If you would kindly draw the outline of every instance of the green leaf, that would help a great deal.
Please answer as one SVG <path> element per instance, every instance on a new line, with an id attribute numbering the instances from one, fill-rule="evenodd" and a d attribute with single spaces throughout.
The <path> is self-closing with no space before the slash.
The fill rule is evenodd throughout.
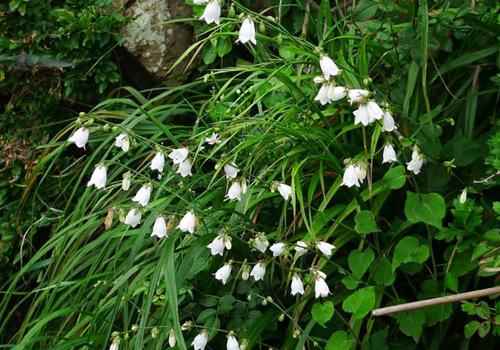
<path id="1" fill-rule="evenodd" d="M 445 284 L 446 288 L 452 291 L 457 292 L 458 290 L 458 278 L 452 273 L 447 273 L 445 277 Z"/>
<path id="2" fill-rule="evenodd" d="M 466 338 L 471 338 L 476 332 L 479 328 L 480 327 L 480 323 L 478 321 L 474 320 L 474 321 L 469 322 L 465 325 L 464 330 L 464 334 Z"/>
<path id="3" fill-rule="evenodd" d="M 363 234 L 367 234 L 379 231 L 379 230 L 376 223 L 375 218 L 371 211 L 365 210 L 361 210 L 363 211 L 358 212 L 355 217 L 355 229 L 358 233 Z"/>
<path id="4" fill-rule="evenodd" d="M 402 188 L 404 185 L 406 181 L 405 167 L 401 165 L 392 168 L 387 171 L 382 180 L 385 187 L 386 187 L 393 190 Z"/>
<path id="5" fill-rule="evenodd" d="M 396 246 L 394 250 L 392 265 L 393 270 L 396 270 L 400 265 L 408 263 L 416 263 L 421 264 L 426 261 L 429 256 L 429 250 L 426 245 L 420 244 L 419 240 L 415 237 L 411 236 L 407 236 L 400 240 Z"/>
<path id="6" fill-rule="evenodd" d="M 395 317 L 396 317 L 399 327 L 402 333 L 413 338 L 415 342 L 418 342 L 423 330 L 423 327 L 426 321 L 425 316 L 425 312 L 421 310 L 414 310 L 416 311 L 398 313 Z"/>
<path id="7" fill-rule="evenodd" d="M 356 289 L 360 282 L 361 281 L 356 280 L 352 275 L 347 275 L 349 276 L 343 277 L 341 281 L 347 289 L 352 290 Z"/>
<path id="8" fill-rule="evenodd" d="M 395 279 L 395 275 L 390 262 L 385 256 L 379 262 L 374 265 L 374 269 L 373 278 L 376 284 L 385 286 L 389 286 L 393 284 Z"/>
<path id="9" fill-rule="evenodd" d="M 407 196 L 405 204 L 405 214 L 409 221 L 414 223 L 423 222 L 439 228 L 443 227 L 441 223 L 446 213 L 446 207 L 444 199 L 438 193 L 421 194 L 419 193 L 407 192 Z"/>
<path id="10" fill-rule="evenodd" d="M 351 252 L 348 258 L 348 263 L 349 267 L 353 273 L 353 277 L 358 280 L 361 280 L 362 277 L 369 268 L 375 257 L 374 253 L 372 249 L 369 248 L 363 252 L 359 251 L 360 250 L 355 250 Z"/>
<path id="11" fill-rule="evenodd" d="M 350 350 L 353 348 L 354 342 L 352 335 L 344 331 L 335 331 L 331 336 L 328 341 L 326 346 L 326 350 Z"/>
<path id="12" fill-rule="evenodd" d="M 228 38 L 219 38 L 217 42 L 217 55 L 220 57 L 222 57 L 231 52 L 232 48 L 232 41 Z"/>
<path id="13" fill-rule="evenodd" d="M 489 334 L 491 327 L 491 322 L 489 321 L 485 321 L 481 323 L 479 328 L 478 331 L 478 335 L 482 338 L 483 338 Z"/>
<path id="14" fill-rule="evenodd" d="M 375 294 L 375 287 L 365 287 L 355 292 L 345 299 L 342 305 L 343 310 L 352 314 L 354 319 L 361 319 L 367 315 L 375 306 L 376 297 Z"/>
<path id="15" fill-rule="evenodd" d="M 324 303 L 315 303 L 313 306 L 311 311 L 312 317 L 315 321 L 324 327 L 325 324 L 333 317 L 334 311 L 334 306 L 332 302 L 328 301 Z"/>

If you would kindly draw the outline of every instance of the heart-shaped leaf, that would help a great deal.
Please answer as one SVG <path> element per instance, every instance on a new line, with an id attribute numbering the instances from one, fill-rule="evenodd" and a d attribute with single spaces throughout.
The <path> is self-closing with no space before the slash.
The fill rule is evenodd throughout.
<path id="1" fill-rule="evenodd" d="M 312 314 L 312 318 L 321 325 L 323 326 L 333 317 L 334 311 L 334 306 L 332 302 L 330 301 L 326 301 L 328 302 L 320 303 L 315 303 L 312 308 L 311 312 Z"/>

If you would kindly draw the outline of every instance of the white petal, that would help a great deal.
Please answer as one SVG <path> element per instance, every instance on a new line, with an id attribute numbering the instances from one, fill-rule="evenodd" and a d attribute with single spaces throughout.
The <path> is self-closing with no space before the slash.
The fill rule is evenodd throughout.
<path id="1" fill-rule="evenodd" d="M 226 346 L 227 350 L 240 350 L 240 348 L 239 344 L 237 340 L 234 336 L 230 335 L 229 335 L 227 339 L 227 343 Z"/>
<path id="2" fill-rule="evenodd" d="M 323 297 L 327 297 L 330 293 L 330 291 L 328 286 L 324 279 L 320 277 L 317 277 L 315 281 L 315 298 Z"/>
<path id="3" fill-rule="evenodd" d="M 142 216 L 140 211 L 136 209 L 131 209 L 127 214 L 124 222 L 125 224 L 130 226 L 133 228 L 134 228 L 140 224 L 140 221 Z"/>
<path id="4" fill-rule="evenodd" d="M 141 206 L 146 207 L 149 202 L 151 194 L 152 188 L 150 184 L 146 184 L 141 187 L 136 194 L 132 199 L 132 201 L 133 201 L 140 204 Z"/>
<path id="5" fill-rule="evenodd" d="M 92 174 L 90 179 L 87 184 L 87 187 L 94 186 L 98 189 L 102 189 L 106 186 L 107 176 L 107 168 L 103 165 L 97 165 L 94 170 Z"/>
<path id="6" fill-rule="evenodd" d="M 354 186 L 359 187 L 360 185 L 357 171 L 356 166 L 351 164 L 347 166 L 344 172 L 342 184 L 348 187 L 350 187 Z"/>
<path id="7" fill-rule="evenodd" d="M 89 135 L 89 131 L 86 127 L 81 127 L 75 131 L 70 137 L 68 140 L 69 141 L 73 143 L 79 148 L 84 148 L 85 150 L 85 147 L 88 141 Z"/>
<path id="8" fill-rule="evenodd" d="M 320 66 L 323 74 L 326 79 L 328 79 L 332 76 L 336 76 L 336 75 L 340 74 L 340 70 L 331 58 L 325 55 L 322 55 L 320 59 Z"/>
<path id="9" fill-rule="evenodd" d="M 224 286 L 227 282 L 230 276 L 231 270 L 232 268 L 230 264 L 225 264 L 215 272 L 215 279 L 221 281 Z"/>
<path id="10" fill-rule="evenodd" d="M 411 160 L 407 163 L 407 169 L 417 175 L 420 173 L 424 162 L 424 159 L 420 152 L 418 147 L 415 145 L 412 152 L 412 156 Z"/>
<path id="11" fill-rule="evenodd" d="M 331 102 L 329 96 L 328 91 L 329 93 L 329 84 L 323 84 L 320 88 L 314 100 L 319 102 L 322 106 L 327 104 Z"/>
<path id="12" fill-rule="evenodd" d="M 356 125 L 361 123 L 364 127 L 370 124 L 370 114 L 369 109 L 368 109 L 366 104 L 361 104 L 353 113 L 355 117 L 354 125 L 355 124 Z"/>
<path id="13" fill-rule="evenodd" d="M 177 227 L 179 229 L 183 232 L 185 232 L 194 233 L 196 226 L 196 217 L 192 211 L 188 211 L 183 217 L 179 223 Z"/>
<path id="14" fill-rule="evenodd" d="M 331 84 L 328 88 L 328 98 L 330 102 L 334 102 L 343 99 L 347 94 L 347 89 L 344 87 L 339 86 L 335 86 Z"/>
<path id="15" fill-rule="evenodd" d="M 208 24 L 214 23 L 219 24 L 220 22 L 221 8 L 219 2 L 216 0 L 211 0 L 207 5 L 201 17 L 200 16 L 200 20 L 203 20 Z"/>
<path id="16" fill-rule="evenodd" d="M 182 148 L 180 148 L 172 150 L 168 155 L 169 158 L 173 161 L 174 165 L 180 164 L 186 160 L 189 153 L 189 152 L 188 148 L 184 147 Z"/>
<path id="17" fill-rule="evenodd" d="M 296 251 L 296 256 L 297 258 L 304 255 L 307 251 L 308 246 L 306 245 L 308 244 L 303 241 L 297 241 L 294 247 L 295 253 Z"/>
<path id="18" fill-rule="evenodd" d="M 397 130 L 397 125 L 396 127 L 395 122 L 390 112 L 389 111 L 385 111 L 384 113 L 383 120 L 383 131 L 387 132 L 391 132 L 395 130 Z"/>
<path id="19" fill-rule="evenodd" d="M 131 183 L 131 174 L 129 170 L 122 175 L 122 190 L 124 191 L 128 191 L 130 187 Z"/>
<path id="20" fill-rule="evenodd" d="M 192 176 L 192 164 L 190 160 L 189 159 L 185 159 L 179 166 L 176 172 L 177 173 L 181 175 L 183 177 Z"/>
<path id="21" fill-rule="evenodd" d="M 164 168 L 165 162 L 165 158 L 163 153 L 161 152 L 157 152 L 151 162 L 150 166 L 151 170 L 155 170 L 161 173 L 162 173 Z"/>
<path id="22" fill-rule="evenodd" d="M 206 330 L 204 330 L 196 336 L 191 344 L 193 346 L 194 350 L 204 350 L 208 342 L 208 334 Z"/>
<path id="23" fill-rule="evenodd" d="M 155 236 L 160 239 L 166 237 L 167 235 L 167 227 L 165 219 L 161 216 L 157 217 L 153 226 L 153 228 L 151 236 Z"/>
<path id="24" fill-rule="evenodd" d="M 213 134 L 209 137 L 205 139 L 205 142 L 209 144 L 209 145 L 213 145 L 219 143 L 220 143 L 219 135 L 216 133 L 211 133 Z"/>
<path id="25" fill-rule="evenodd" d="M 327 257 L 331 257 L 333 249 L 335 249 L 335 246 L 326 242 L 322 241 L 321 241 L 317 243 L 317 247 L 319 251 Z"/>
<path id="26" fill-rule="evenodd" d="M 273 257 L 277 257 L 281 255 L 282 255 L 285 250 L 286 246 L 286 244 L 281 242 L 277 242 L 279 243 L 275 243 L 269 248 L 272 253 L 273 253 Z"/>
<path id="27" fill-rule="evenodd" d="M 351 89 L 349 90 L 348 91 L 348 99 L 350 104 L 363 102 L 369 95 L 370 94 L 368 90 L 360 89 Z"/>
<path id="28" fill-rule="evenodd" d="M 397 160 L 396 152 L 395 152 L 394 148 L 391 144 L 387 144 L 384 146 L 383 153 L 383 164 L 385 163 L 389 163 L 396 162 Z"/>
<path id="29" fill-rule="evenodd" d="M 245 18 L 242 23 L 239 33 L 239 38 L 238 36 L 237 42 L 241 42 L 243 44 L 250 42 L 254 44 L 255 45 L 256 44 L 256 40 L 255 27 L 253 20 L 250 18 Z"/>
<path id="30" fill-rule="evenodd" d="M 283 183 L 282 183 L 278 185 L 277 188 L 280 194 L 285 200 L 289 200 L 292 196 L 293 192 L 292 187 Z"/>
<path id="31" fill-rule="evenodd" d="M 461 193 L 459 197 L 459 203 L 464 204 L 467 200 L 467 188 L 464 188 L 464 189 Z"/>
<path id="32" fill-rule="evenodd" d="M 212 255 L 214 256 L 217 255 L 223 256 L 225 246 L 224 237 L 219 235 L 207 246 L 210 250 Z"/>
<path id="33" fill-rule="evenodd" d="M 291 295 L 294 296 L 298 294 L 303 295 L 304 293 L 304 286 L 302 281 L 300 277 L 296 274 L 294 274 L 292 278 L 291 287 Z"/>
<path id="34" fill-rule="evenodd" d="M 130 144 L 128 135 L 125 133 L 120 133 L 115 139 L 115 143 L 113 144 L 117 147 L 121 148 L 123 152 L 127 152 L 129 149 Z"/>
<path id="35" fill-rule="evenodd" d="M 264 264 L 259 262 L 253 268 L 250 273 L 250 277 L 251 275 L 253 277 L 255 281 L 263 280 L 264 276 L 265 276 L 266 268 Z"/>
<path id="36" fill-rule="evenodd" d="M 228 164 L 224 165 L 224 169 L 225 175 L 227 179 L 232 179 L 236 178 L 239 171 L 239 170 L 234 163 L 230 163 L 232 164 Z"/>
<path id="37" fill-rule="evenodd" d="M 370 118 L 370 123 L 374 122 L 375 120 L 379 120 L 383 118 L 384 113 L 382 109 L 380 107 L 375 101 L 368 101 L 367 104 L 366 103 Z"/>
<path id="38" fill-rule="evenodd" d="M 242 188 L 240 184 L 240 182 L 236 181 L 232 183 L 232 184 L 228 190 L 227 195 L 226 193 L 226 198 L 230 200 L 241 200 L 242 192 L 243 194 Z"/>

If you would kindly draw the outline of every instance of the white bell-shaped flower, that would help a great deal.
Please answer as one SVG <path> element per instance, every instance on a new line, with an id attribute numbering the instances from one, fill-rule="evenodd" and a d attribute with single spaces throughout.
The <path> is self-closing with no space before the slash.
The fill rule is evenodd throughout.
<path id="1" fill-rule="evenodd" d="M 183 232 L 185 232 L 194 233 L 196 226 L 196 217 L 192 211 L 188 211 L 183 217 L 180 221 L 177 227 L 179 229 Z"/>
<path id="2" fill-rule="evenodd" d="M 407 169 L 417 175 L 421 172 L 421 169 L 425 160 L 419 149 L 417 145 L 415 145 L 412 151 L 412 155 L 411 159 L 407 164 Z"/>
<path id="3" fill-rule="evenodd" d="M 346 96 L 347 90 L 345 87 L 337 86 L 331 83 L 324 83 L 321 87 L 318 93 L 315 98 L 315 101 L 319 101 L 321 105 L 325 105 L 342 99 Z"/>
<path id="4" fill-rule="evenodd" d="M 226 198 L 229 200 L 236 200 L 240 201 L 243 191 L 243 189 L 239 181 L 236 181 L 232 183 L 226 194 Z"/>
<path id="5" fill-rule="evenodd" d="M 359 105 L 358 109 L 353 112 L 355 119 L 354 124 L 356 125 L 361 123 L 364 127 L 372 123 L 376 120 L 382 119 L 384 113 L 382 109 L 378 105 L 375 101 L 368 101 L 367 103 L 363 103 Z"/>
<path id="6" fill-rule="evenodd" d="M 259 262 L 253 267 L 250 273 L 250 276 L 254 278 L 255 281 L 263 280 L 264 276 L 265 276 L 266 268 L 265 264 L 261 262 Z"/>
<path id="7" fill-rule="evenodd" d="M 317 101 L 323 106 L 330 103 L 332 101 L 330 101 L 328 93 L 329 87 L 330 84 L 323 84 L 320 88 L 314 100 Z"/>
<path id="8" fill-rule="evenodd" d="M 269 242 L 263 233 L 259 234 L 253 239 L 253 247 L 262 253 L 265 253 L 269 245 Z"/>
<path id="9" fill-rule="evenodd" d="M 109 348 L 109 350 L 119 350 L 119 341 L 117 340 L 113 340 Z"/>
<path id="10" fill-rule="evenodd" d="M 227 179 L 232 179 L 236 178 L 239 171 L 239 170 L 234 163 L 230 163 L 232 164 L 228 164 L 224 165 L 224 172 Z"/>
<path id="11" fill-rule="evenodd" d="M 286 200 L 288 200 L 292 197 L 293 193 L 293 191 L 292 187 L 286 184 L 282 183 L 280 183 L 277 187 L 278 191 L 282 197 Z"/>
<path id="12" fill-rule="evenodd" d="M 212 133 L 211 136 L 205 139 L 205 142 L 209 144 L 210 145 L 214 145 L 220 143 L 220 138 L 219 134 L 215 133 Z"/>
<path id="13" fill-rule="evenodd" d="M 215 272 L 215 279 L 221 281 L 224 286 L 227 282 L 229 278 L 231 273 L 232 267 L 230 263 L 227 263 L 225 264 Z"/>
<path id="14" fill-rule="evenodd" d="M 394 148 L 392 144 L 387 144 L 384 146 L 383 153 L 383 159 L 382 163 L 389 163 L 396 162 L 397 160 L 397 156 Z"/>
<path id="15" fill-rule="evenodd" d="M 191 344 L 193 346 L 194 350 L 204 350 L 208 342 L 208 334 L 207 330 L 204 330 L 201 332 L 196 336 Z"/>
<path id="16" fill-rule="evenodd" d="M 221 8 L 219 3 L 218 0 L 211 0 L 206 6 L 202 15 L 199 20 L 203 20 L 208 24 L 214 23 L 219 24 L 220 22 Z"/>
<path id="17" fill-rule="evenodd" d="M 245 43 L 250 42 L 256 45 L 256 36 L 255 25 L 253 21 L 250 17 L 248 17 L 243 20 L 239 33 L 239 38 L 238 36 L 237 42 L 241 42 L 243 44 L 247 44 Z"/>
<path id="18" fill-rule="evenodd" d="M 367 90 L 363 89 L 349 89 L 347 93 L 348 96 L 348 100 L 351 105 L 354 103 L 364 103 L 370 94 L 371 93 Z"/>
<path id="19" fill-rule="evenodd" d="M 163 152 L 158 151 L 153 158 L 151 162 L 150 167 L 151 170 L 155 170 L 161 173 L 163 172 L 165 164 L 165 157 L 163 153 Z"/>
<path id="20" fill-rule="evenodd" d="M 122 182 L 121 186 L 123 191 L 127 191 L 130 189 L 131 183 L 131 174 L 129 170 L 122 175 Z"/>
<path id="21" fill-rule="evenodd" d="M 467 200 L 467 188 L 464 188 L 459 197 L 459 203 L 464 204 Z"/>
<path id="22" fill-rule="evenodd" d="M 119 148 L 121 148 L 123 152 L 128 152 L 128 151 L 130 147 L 130 141 L 128 135 L 125 133 L 120 133 L 115 139 L 114 145 Z"/>
<path id="23" fill-rule="evenodd" d="M 294 249 L 296 253 L 296 258 L 298 258 L 302 256 L 307 253 L 308 247 L 307 243 L 303 241 L 297 241 L 295 244 Z"/>
<path id="24" fill-rule="evenodd" d="M 69 138 L 68 141 L 74 144 L 79 148 L 84 148 L 85 150 L 85 147 L 88 141 L 89 135 L 89 129 L 88 129 L 84 127 L 81 127 L 75 131 Z"/>
<path id="25" fill-rule="evenodd" d="M 272 253 L 274 258 L 282 255 L 284 253 L 286 246 L 286 244 L 282 242 L 278 242 L 273 244 L 272 244 L 270 248 L 269 249 Z"/>
<path id="26" fill-rule="evenodd" d="M 212 256 L 218 255 L 223 256 L 224 250 L 226 247 L 226 239 L 224 235 L 218 235 L 211 243 L 206 246 L 210 249 Z"/>
<path id="27" fill-rule="evenodd" d="M 102 164 L 98 164 L 95 168 L 92 174 L 90 179 L 87 184 L 87 187 L 94 186 L 98 189 L 102 189 L 106 186 L 107 176 L 107 168 L 103 165 Z"/>
<path id="28" fill-rule="evenodd" d="M 145 184 L 138 190 L 136 194 L 131 200 L 139 204 L 144 207 L 149 203 L 152 190 L 152 188 L 151 184 Z"/>
<path id="29" fill-rule="evenodd" d="M 398 129 L 397 128 L 397 127 L 391 113 L 388 111 L 384 111 L 383 120 L 382 118 L 383 127 L 383 131 L 387 132 L 391 132 Z"/>
<path id="30" fill-rule="evenodd" d="M 329 258 L 332 254 L 332 252 L 335 248 L 335 246 L 327 242 L 322 241 L 318 241 L 316 245 L 317 249 L 324 255 Z"/>
<path id="31" fill-rule="evenodd" d="M 304 293 L 304 286 L 302 281 L 298 274 L 294 274 L 292 278 L 291 285 L 291 295 L 293 296 L 298 295 L 296 294 L 303 295 Z"/>
<path id="32" fill-rule="evenodd" d="M 176 165 L 180 164 L 186 160 L 188 156 L 189 152 L 188 148 L 184 147 L 176 149 L 175 149 L 171 151 L 168 155 L 168 157 L 172 160 L 174 165 Z"/>
<path id="33" fill-rule="evenodd" d="M 331 77 L 333 77 L 339 75 L 341 71 L 334 62 L 331 58 L 326 55 L 322 55 L 320 58 L 320 65 L 323 75 L 327 80 Z"/>
<path id="34" fill-rule="evenodd" d="M 176 172 L 176 173 L 181 175 L 183 177 L 192 176 L 192 164 L 190 160 L 191 159 L 185 159 L 179 166 Z"/>
<path id="35" fill-rule="evenodd" d="M 167 232 L 167 226 L 166 221 L 163 216 L 158 216 L 155 220 L 153 227 L 151 236 L 154 236 L 160 239 L 165 237 L 168 235 Z"/>
<path id="36" fill-rule="evenodd" d="M 325 280 L 326 276 L 325 274 L 320 271 L 316 271 L 315 282 L 315 298 L 326 297 L 331 294 L 328 286 Z"/>
<path id="37" fill-rule="evenodd" d="M 176 338 L 174 328 L 170 329 L 168 340 L 168 345 L 169 343 L 170 348 L 174 348 L 176 345 Z"/>
<path id="38" fill-rule="evenodd" d="M 227 350 L 241 350 L 238 342 L 235 336 L 231 334 L 229 334 L 227 338 L 227 341 L 226 346 Z"/>
<path id="39" fill-rule="evenodd" d="M 141 219 L 142 215 L 140 211 L 138 209 L 132 208 L 134 209 L 130 209 L 125 218 L 124 224 L 125 222 L 125 224 L 134 228 L 140 224 Z"/>
<path id="40" fill-rule="evenodd" d="M 355 187 L 360 187 L 366 177 L 366 168 L 363 164 L 359 163 L 355 163 L 353 164 L 349 164 L 344 171 L 343 180 L 342 184 L 348 187 L 357 186 Z"/>

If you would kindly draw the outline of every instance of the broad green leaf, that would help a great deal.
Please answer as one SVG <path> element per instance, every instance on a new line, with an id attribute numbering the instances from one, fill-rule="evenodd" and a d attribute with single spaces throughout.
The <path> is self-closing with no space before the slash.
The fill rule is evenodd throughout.
<path id="1" fill-rule="evenodd" d="M 349 313 L 353 314 L 353 318 L 357 319 L 361 319 L 367 315 L 375 306 L 376 299 L 374 287 L 365 287 L 355 292 L 345 299 L 342 305 L 343 310 Z"/>
<path id="2" fill-rule="evenodd" d="M 434 226 L 438 228 L 442 228 L 442 220 L 446 213 L 446 207 L 444 199 L 438 193 L 421 194 L 419 193 L 407 192 L 407 196 L 405 204 L 405 214 L 409 221 L 414 223 L 423 222 Z"/>
<path id="3" fill-rule="evenodd" d="M 451 273 L 447 273 L 445 277 L 445 284 L 446 288 L 452 291 L 457 292 L 458 292 L 458 279 L 455 275 Z"/>
<path id="4" fill-rule="evenodd" d="M 480 323 L 478 321 L 474 320 L 467 323 L 464 328 L 464 334 L 466 338 L 471 338 L 476 332 L 479 328 L 480 327 Z"/>
<path id="5" fill-rule="evenodd" d="M 345 287 L 350 290 L 353 290 L 357 288 L 360 282 L 359 280 L 355 279 L 352 275 L 348 275 L 341 280 Z"/>
<path id="6" fill-rule="evenodd" d="M 393 270 L 395 270 L 401 265 L 407 263 L 414 263 L 421 264 L 426 261 L 429 256 L 429 249 L 426 245 L 420 244 L 419 240 L 415 237 L 411 236 L 407 236 L 400 240 L 396 246 L 394 250 L 392 265 Z"/>
<path id="7" fill-rule="evenodd" d="M 312 308 L 311 312 L 312 316 L 313 319 L 321 325 L 323 326 L 333 317 L 334 311 L 334 306 L 332 302 L 330 301 L 326 301 L 328 302 L 320 303 L 315 303 Z"/>
<path id="8" fill-rule="evenodd" d="M 393 284 L 395 279 L 395 275 L 390 262 L 386 257 L 382 257 L 374 266 L 373 278 L 376 284 L 385 286 L 389 286 Z"/>
<path id="9" fill-rule="evenodd" d="M 478 329 L 478 335 L 482 338 L 483 338 L 489 334 L 491 327 L 491 322 L 489 321 L 485 321 L 481 323 L 479 328 Z"/>
<path id="10" fill-rule="evenodd" d="M 325 349 L 328 350 L 349 350 L 353 349 L 354 344 L 354 340 L 351 334 L 348 333 L 344 331 L 335 331 L 330 337 L 328 341 Z"/>
<path id="11" fill-rule="evenodd" d="M 385 187 L 395 190 L 395 189 L 399 189 L 403 187 L 406 181 L 405 167 L 401 165 L 392 168 L 387 171 L 382 180 Z"/>
<path id="12" fill-rule="evenodd" d="M 425 312 L 422 310 L 415 310 L 408 312 L 403 312 L 396 314 L 396 318 L 400 329 L 402 333 L 413 338 L 415 342 L 418 342 L 423 330 L 423 327 L 426 321 L 425 316 Z"/>
<path id="13" fill-rule="evenodd" d="M 369 248 L 364 251 L 355 250 L 351 252 L 348 258 L 348 263 L 349 267 L 353 273 L 353 277 L 358 280 L 361 280 L 362 277 L 369 268 L 374 259 L 375 255 L 372 249 Z"/>
<path id="14" fill-rule="evenodd" d="M 358 233 L 363 234 L 367 234 L 379 231 L 379 230 L 376 223 L 375 218 L 371 211 L 365 210 L 361 210 L 363 211 L 358 212 L 355 217 L 355 229 Z"/>

